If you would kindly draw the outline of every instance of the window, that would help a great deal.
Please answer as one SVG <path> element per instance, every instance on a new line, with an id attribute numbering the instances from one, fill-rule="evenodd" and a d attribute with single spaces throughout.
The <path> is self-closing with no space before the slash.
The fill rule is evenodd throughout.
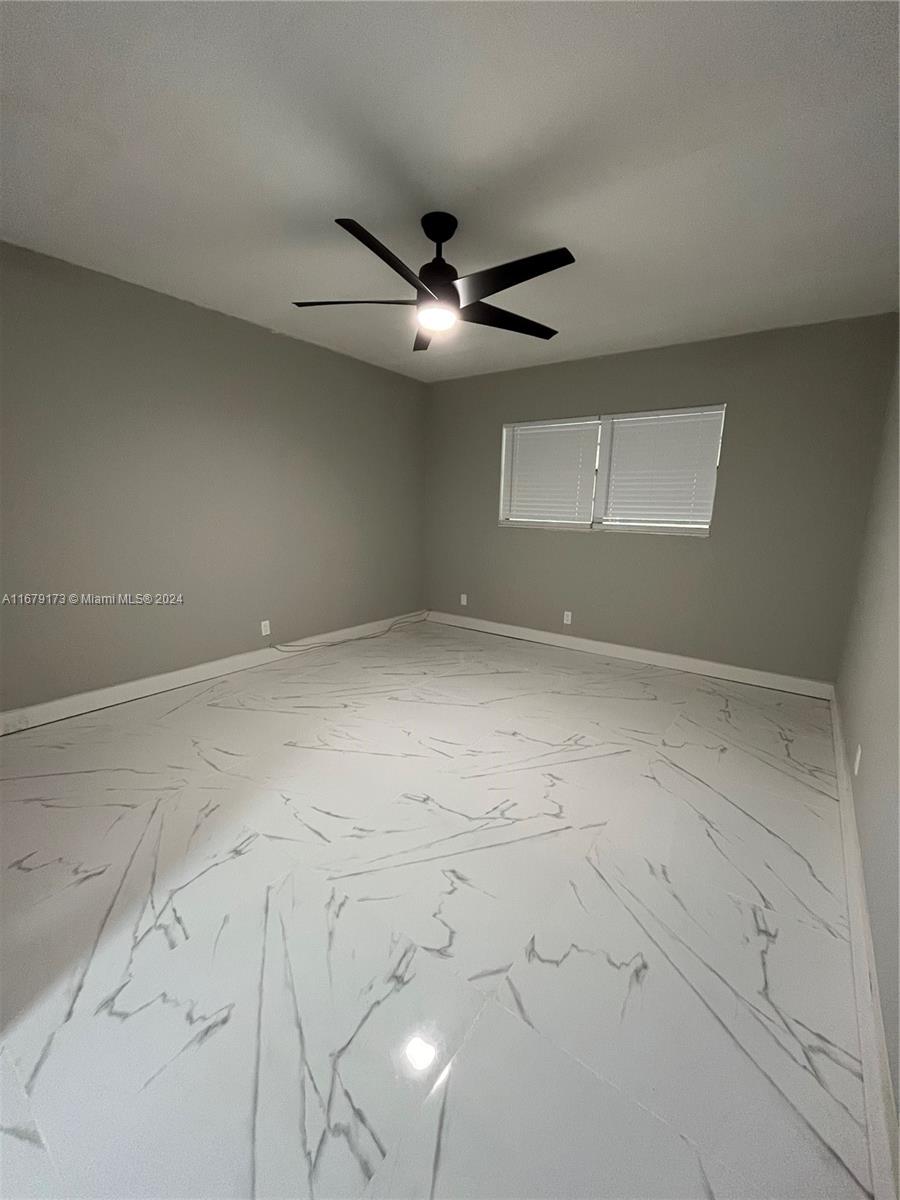
<path id="1" fill-rule="evenodd" d="M 579 524 L 589 527 L 592 521 L 599 427 L 599 420 L 570 420 L 513 425 L 504 427 L 503 456 L 504 495 L 502 517 L 510 521 L 553 524 Z"/>
<path id="2" fill-rule="evenodd" d="M 500 519 L 502 524 L 542 525 L 566 528 L 635 530 L 658 533 L 709 534 L 726 406 L 722 406 L 508 425 L 503 430 Z"/>

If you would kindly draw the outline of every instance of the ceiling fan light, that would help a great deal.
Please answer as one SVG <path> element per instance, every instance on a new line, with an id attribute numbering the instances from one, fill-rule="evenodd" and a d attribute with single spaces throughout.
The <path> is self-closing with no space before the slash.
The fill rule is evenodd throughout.
<path id="1" fill-rule="evenodd" d="M 450 329 L 458 319 L 456 311 L 448 305 L 430 303 L 420 306 L 417 310 L 417 320 L 420 327 L 429 331 L 444 331 Z"/>

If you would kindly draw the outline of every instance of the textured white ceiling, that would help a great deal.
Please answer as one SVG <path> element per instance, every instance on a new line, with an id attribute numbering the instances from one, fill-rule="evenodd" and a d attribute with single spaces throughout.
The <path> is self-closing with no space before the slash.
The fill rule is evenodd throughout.
<path id="1" fill-rule="evenodd" d="M 897 6 L 884 3 L 302 3 L 7 3 L 3 8 L 2 234 L 4 238 L 419 378 L 438 379 L 893 308 L 897 298 Z M 354 216 L 416 269 L 431 255 L 417 218 L 432 207 L 454 211 L 461 227 L 445 252 L 461 273 L 566 243 L 577 264 L 496 297 L 498 303 L 561 329 L 550 343 L 466 325 L 414 356 L 408 310 L 357 307 L 299 313 L 292 298 L 407 297 L 406 285 L 332 221 Z"/>

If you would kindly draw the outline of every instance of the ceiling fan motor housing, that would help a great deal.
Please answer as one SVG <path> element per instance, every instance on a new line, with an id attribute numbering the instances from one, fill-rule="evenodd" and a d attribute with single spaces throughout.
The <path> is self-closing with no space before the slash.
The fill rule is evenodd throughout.
<path id="1" fill-rule="evenodd" d="M 441 258 L 437 258 L 423 265 L 419 272 L 419 277 L 423 283 L 441 303 L 458 309 L 460 305 L 459 297 L 453 282 L 458 278 L 458 274 L 454 266 Z M 419 292 L 419 301 L 429 301 L 428 294 Z"/>

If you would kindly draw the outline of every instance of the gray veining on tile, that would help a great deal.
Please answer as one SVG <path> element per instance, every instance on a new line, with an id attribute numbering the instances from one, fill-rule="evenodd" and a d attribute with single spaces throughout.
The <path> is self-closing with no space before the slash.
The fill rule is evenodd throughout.
<path id="1" fill-rule="evenodd" d="M 870 1190 L 829 710 L 823 701 L 425 623 L 378 638 L 311 651 L 264 667 L 15 735 L 3 741 L 3 1066 L 12 1125 L 30 1132 L 3 1175 L 4 1194 L 87 1197 L 398 1196 L 794 1197 L 856 1200 Z M 29 1155 L 31 1192 L 20 1182 Z"/>
<path id="2" fill-rule="evenodd" d="M 43 1138 L 36 1125 L 23 1087 L 6 1052 L 0 1048 L 0 1179 L 4 1195 L 19 1200 L 28 1200 L 32 1197 L 61 1197 L 65 1191 Z"/>

